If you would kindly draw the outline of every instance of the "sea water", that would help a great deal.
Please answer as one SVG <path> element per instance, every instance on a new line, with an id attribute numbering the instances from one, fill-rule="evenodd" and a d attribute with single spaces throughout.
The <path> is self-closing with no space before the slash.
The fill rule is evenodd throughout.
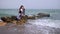
<path id="1" fill-rule="evenodd" d="M 29 20 L 28 22 L 32 24 L 37 25 L 47 26 L 51 27 L 60 28 L 60 9 L 26 9 L 25 12 L 26 15 L 35 15 L 39 13 L 45 13 L 50 14 L 50 17 L 47 17 L 34 20 Z M 18 14 L 18 9 L 0 9 L 0 17 L 7 16 L 17 16 Z"/>

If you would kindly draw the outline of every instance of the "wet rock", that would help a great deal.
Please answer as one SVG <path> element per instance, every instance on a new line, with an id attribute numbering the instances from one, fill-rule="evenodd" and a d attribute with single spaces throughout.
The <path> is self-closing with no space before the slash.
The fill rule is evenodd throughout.
<path id="1" fill-rule="evenodd" d="M 28 19 L 32 19 L 41 18 L 46 17 L 50 17 L 50 14 L 40 13 L 36 14 L 38 15 L 34 15 L 28 16 Z"/>
<path id="2" fill-rule="evenodd" d="M 0 25 L 0 26 L 4 26 L 8 23 L 5 22 L 2 22 L 1 20 Z"/>
<path id="3" fill-rule="evenodd" d="M 35 15 L 31 16 L 28 16 L 28 19 L 35 19 Z"/>
<path id="4" fill-rule="evenodd" d="M 50 17 L 50 14 L 40 13 L 38 13 L 37 16 L 38 18 L 45 17 Z"/>
<path id="5" fill-rule="evenodd" d="M 13 20 L 17 20 L 16 16 L 11 16 L 12 21 Z"/>
<path id="6" fill-rule="evenodd" d="M 1 21 L 2 20 L 5 22 L 11 22 L 11 18 L 6 16 L 5 17 L 1 17 Z"/>
<path id="7" fill-rule="evenodd" d="M 4 17 L 1 17 L 1 20 L 7 23 L 9 23 L 20 24 L 26 23 L 27 19 L 27 16 L 21 16 L 23 17 L 19 20 L 17 20 L 16 16 L 6 17 L 8 16 Z"/>
<path id="8" fill-rule="evenodd" d="M 36 16 L 38 18 L 46 17 L 50 17 L 50 15 L 48 14 L 42 13 L 38 13 L 37 16 L 36 15 L 28 16 L 27 15 L 23 16 L 22 17 L 19 21 L 16 17 L 17 16 L 6 17 L 8 16 L 2 17 L 1 16 L 1 20 L 7 23 L 11 23 L 18 24 L 22 24 L 26 23 L 28 19 L 36 19 Z"/>
<path id="9" fill-rule="evenodd" d="M 27 16 L 22 16 L 22 18 L 16 22 L 18 23 L 16 24 L 21 24 L 19 25 L 26 23 L 27 21 Z"/>

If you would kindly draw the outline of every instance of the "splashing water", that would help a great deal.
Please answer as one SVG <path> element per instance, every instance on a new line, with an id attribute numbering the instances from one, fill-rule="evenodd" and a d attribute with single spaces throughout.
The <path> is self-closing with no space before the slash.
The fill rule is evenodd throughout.
<path id="1" fill-rule="evenodd" d="M 38 19 L 36 20 L 29 20 L 28 22 L 32 24 L 37 25 L 47 26 L 51 27 L 60 28 L 60 20 L 56 20 L 48 19 Z"/>

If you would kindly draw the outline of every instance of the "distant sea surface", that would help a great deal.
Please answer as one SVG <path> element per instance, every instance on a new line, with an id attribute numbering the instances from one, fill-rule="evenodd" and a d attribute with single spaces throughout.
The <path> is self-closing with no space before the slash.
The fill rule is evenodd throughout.
<path id="1" fill-rule="evenodd" d="M 38 24 L 38 25 L 51 26 L 51 27 L 56 27 L 56 26 L 59 27 L 60 26 L 60 9 L 26 9 L 25 12 L 26 15 L 35 15 L 39 13 L 47 13 L 47 14 L 50 14 L 50 17 L 47 18 L 37 19 L 36 22 L 37 22 L 37 20 L 38 20 L 38 22 L 40 22 L 40 24 L 39 23 L 33 23 L 37 25 Z M 0 9 L 0 17 L 3 17 L 3 16 L 12 16 L 15 15 L 16 16 L 18 15 L 18 9 Z M 47 25 L 47 23 L 50 23 Z M 45 25 L 43 24 L 46 23 Z M 34 21 L 31 21 L 34 22 Z M 42 22 L 42 23 L 41 22 Z"/>

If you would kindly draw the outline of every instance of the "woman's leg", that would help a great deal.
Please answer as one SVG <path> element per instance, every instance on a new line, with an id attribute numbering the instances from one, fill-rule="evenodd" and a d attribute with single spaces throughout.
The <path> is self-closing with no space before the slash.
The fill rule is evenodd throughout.
<path id="1" fill-rule="evenodd" d="M 20 17 L 21 14 L 18 14 L 17 19 L 21 19 L 21 15 Z"/>

